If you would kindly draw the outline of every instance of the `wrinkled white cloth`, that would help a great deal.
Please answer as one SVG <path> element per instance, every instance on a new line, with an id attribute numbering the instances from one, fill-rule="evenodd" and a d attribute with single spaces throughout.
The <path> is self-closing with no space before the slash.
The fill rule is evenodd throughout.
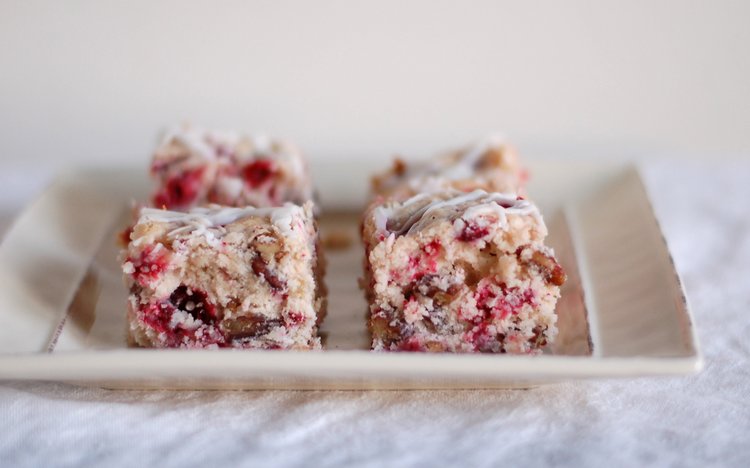
<path id="1" fill-rule="evenodd" d="M 692 305 L 706 365 L 702 374 L 681 378 L 649 378 L 565 383 L 528 390 L 494 391 L 341 391 L 272 391 L 232 392 L 114 391 L 52 383 L 0 382 L 0 466 L 26 466 L 384 466 L 747 466 L 750 461 L 750 182 L 750 163 L 742 162 L 720 164 L 660 162 L 644 165 L 643 172 Z"/>

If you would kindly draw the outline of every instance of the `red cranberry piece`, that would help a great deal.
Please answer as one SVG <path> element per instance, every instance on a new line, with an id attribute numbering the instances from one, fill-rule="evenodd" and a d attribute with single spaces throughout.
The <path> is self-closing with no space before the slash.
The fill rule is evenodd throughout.
<path id="1" fill-rule="evenodd" d="M 141 253 L 138 259 L 128 259 L 133 265 L 135 270 L 133 274 L 134 280 L 142 286 L 146 286 L 150 283 L 158 278 L 167 268 L 169 262 L 168 251 L 163 247 L 157 251 L 155 246 L 147 246 Z"/>
<path id="2" fill-rule="evenodd" d="M 410 256 L 408 264 L 408 269 L 411 273 L 411 281 L 418 281 L 426 275 L 435 273 L 438 269 L 438 265 L 436 259 L 437 254 L 440 252 L 442 245 L 439 239 L 434 239 L 422 246 L 423 255 Z M 399 271 L 395 271 L 394 276 L 399 277 L 401 272 Z"/>
<path id="3" fill-rule="evenodd" d="M 163 301 L 159 303 L 152 303 L 142 306 L 141 310 L 144 323 L 159 333 L 164 337 L 164 345 L 167 347 L 178 347 L 186 345 L 186 339 L 188 346 L 217 344 L 220 348 L 228 345 L 224 336 L 214 337 L 204 334 L 196 336 L 196 330 L 191 330 L 185 329 L 178 325 L 172 329 L 172 316 L 178 309 L 169 301 Z M 210 307 L 205 309 L 210 311 Z"/>
<path id="4" fill-rule="evenodd" d="M 265 159 L 258 159 L 244 166 L 242 172 L 245 182 L 252 188 L 256 188 L 262 185 L 274 175 L 276 171 L 273 161 Z"/>
<path id="5" fill-rule="evenodd" d="M 503 319 L 512 314 L 514 315 L 518 314 L 523 306 L 528 304 L 535 305 L 535 297 L 533 291 L 529 289 L 521 291 L 517 288 L 506 288 L 505 284 L 500 284 L 502 293 L 498 295 L 492 288 L 488 287 L 483 288 L 476 293 L 475 296 L 477 307 L 483 311 L 483 316 L 475 318 L 475 323 L 485 320 L 491 321 L 495 318 Z"/>
<path id="6" fill-rule="evenodd" d="M 402 351 L 416 352 L 424 350 L 422 346 L 417 338 L 412 337 L 402 342 L 399 346 L 399 350 Z"/>
<path id="7" fill-rule="evenodd" d="M 489 324 L 486 320 L 477 324 L 473 327 L 466 333 L 465 337 L 468 342 L 473 344 L 476 350 L 479 351 L 485 347 L 487 343 L 491 338 L 488 328 Z"/>
<path id="8" fill-rule="evenodd" d="M 295 311 L 291 311 L 287 313 L 286 321 L 288 325 L 297 325 L 301 324 L 304 320 L 304 317 L 302 313 Z"/>
<path id="9" fill-rule="evenodd" d="M 158 332 L 170 334 L 170 330 L 169 325 L 175 309 L 171 304 L 165 303 L 149 303 L 141 308 L 143 315 L 143 319 L 145 323 Z"/>
<path id="10" fill-rule="evenodd" d="M 206 293 L 202 291 L 189 288 L 185 285 L 181 285 L 171 294 L 170 299 L 171 304 L 179 310 L 187 312 L 194 318 L 201 321 L 205 324 L 211 324 L 217 320 L 217 312 L 215 306 L 209 301 Z"/>
<path id="11" fill-rule="evenodd" d="M 439 239 L 435 238 L 428 243 L 423 246 L 423 251 L 428 255 L 436 255 L 439 251 L 442 245 Z"/>
<path id="12" fill-rule="evenodd" d="M 505 335 L 497 332 L 490 329 L 491 321 L 487 320 L 476 325 L 464 334 L 465 340 L 473 345 L 475 351 L 483 353 L 505 353 L 504 347 Z"/>
<path id="13" fill-rule="evenodd" d="M 411 271 L 411 281 L 418 281 L 428 273 L 421 268 L 420 267 L 420 257 L 410 257 L 408 265 L 408 271 Z M 393 272 L 395 278 L 401 278 L 402 272 L 397 270 Z"/>
<path id="14" fill-rule="evenodd" d="M 474 241 L 481 238 L 485 237 L 489 232 L 489 226 L 484 226 L 480 227 L 477 223 L 467 222 L 465 226 L 457 238 L 461 241 L 468 242 Z"/>
<path id="15" fill-rule="evenodd" d="M 199 168 L 188 170 L 168 180 L 164 188 L 154 196 L 153 202 L 156 207 L 160 207 L 164 206 L 170 208 L 186 206 L 193 202 L 197 196 L 200 189 L 203 175 L 205 168 L 200 166 Z"/>
<path id="16" fill-rule="evenodd" d="M 525 289 L 527 290 L 524 290 L 521 296 L 521 300 L 522 304 L 528 304 L 535 305 L 536 301 L 534 292 L 530 289 Z"/>

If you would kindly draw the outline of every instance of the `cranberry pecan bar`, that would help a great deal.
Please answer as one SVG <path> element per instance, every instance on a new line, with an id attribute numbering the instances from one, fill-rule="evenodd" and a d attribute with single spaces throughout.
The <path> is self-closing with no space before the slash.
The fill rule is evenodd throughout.
<path id="1" fill-rule="evenodd" d="M 520 164 L 516 153 L 500 136 L 490 136 L 475 144 L 456 151 L 452 151 L 421 162 L 407 163 L 397 158 L 389 170 L 372 178 L 372 194 L 402 199 L 421 193 L 452 188 L 467 192 L 477 189 L 481 189 L 490 192 L 513 193 L 522 193 L 527 174 Z"/>
<path id="2" fill-rule="evenodd" d="M 210 131 L 195 127 L 183 126 L 169 130 L 154 153 L 151 169 L 152 177 L 157 181 L 157 188 L 152 198 L 154 207 L 181 210 L 212 203 L 229 206 L 279 206 L 287 202 L 301 204 L 313 198 L 313 186 L 306 162 L 300 151 L 288 142 L 261 137 L 252 137 L 233 132 L 221 131 Z"/>
<path id="3" fill-rule="evenodd" d="M 369 326 L 374 350 L 473 352 L 535 354 L 555 338 L 557 332 L 555 306 L 566 275 L 555 259 L 553 251 L 543 244 L 547 231 L 537 207 L 528 201 L 512 195 L 475 191 L 468 193 L 454 190 L 421 194 L 404 201 L 395 200 L 376 202 L 369 207 L 363 219 L 362 234 L 366 250 L 364 287 L 369 304 Z"/>
<path id="4" fill-rule="evenodd" d="M 130 242 L 121 257 L 126 284 L 129 288 L 128 309 L 129 336 L 134 344 L 145 347 L 196 348 L 225 347 L 275 349 L 319 349 L 321 345 L 317 330 L 325 311 L 325 289 L 321 283 L 323 263 L 319 253 L 317 227 L 312 212 L 312 201 L 301 207 L 290 203 L 280 207 L 262 208 L 232 208 L 215 206 L 182 212 L 143 208 L 130 236 Z"/>

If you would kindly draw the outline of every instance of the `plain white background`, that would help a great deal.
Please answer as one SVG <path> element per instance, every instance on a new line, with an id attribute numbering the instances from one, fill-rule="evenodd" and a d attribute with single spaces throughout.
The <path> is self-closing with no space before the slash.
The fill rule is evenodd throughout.
<path id="1" fill-rule="evenodd" d="M 736 1 L 473 1 L 230 1 L 1 1 L 0 6 L 0 157 L 5 165 L 51 169 L 70 164 L 146 163 L 160 127 L 186 119 L 203 125 L 269 132 L 296 140 L 316 162 L 355 158 L 384 159 L 397 152 L 419 157 L 499 129 L 511 137 L 528 157 L 640 157 L 657 154 L 743 156 L 750 151 L 750 2 Z"/>

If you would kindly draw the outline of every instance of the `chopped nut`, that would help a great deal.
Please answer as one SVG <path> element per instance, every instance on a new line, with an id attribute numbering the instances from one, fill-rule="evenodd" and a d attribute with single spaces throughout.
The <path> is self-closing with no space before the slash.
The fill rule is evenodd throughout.
<path id="1" fill-rule="evenodd" d="M 441 352 L 445 351 L 445 347 L 442 343 L 435 341 L 429 341 L 424 344 L 425 349 L 430 352 Z"/>
<path id="2" fill-rule="evenodd" d="M 477 168 L 481 169 L 493 167 L 501 167 L 504 157 L 502 149 L 494 147 L 487 150 L 477 162 Z"/>
<path id="3" fill-rule="evenodd" d="M 282 290 L 285 286 L 285 282 L 268 269 L 268 263 L 260 256 L 256 256 L 253 260 L 251 266 L 255 274 L 264 278 L 269 285 L 275 290 Z"/>
<path id="4" fill-rule="evenodd" d="M 388 319 L 379 316 L 375 316 L 370 318 L 370 327 L 372 335 L 381 338 L 384 343 L 391 343 L 399 339 L 400 335 L 398 329 L 390 325 Z"/>
<path id="5" fill-rule="evenodd" d="M 394 160 L 393 165 L 393 171 L 397 176 L 401 176 L 405 173 L 407 169 L 407 165 L 403 160 L 398 157 L 397 156 Z"/>
<path id="6" fill-rule="evenodd" d="M 257 242 L 254 246 L 256 250 L 262 254 L 267 258 L 271 258 L 277 252 L 281 249 L 281 242 L 278 238 L 267 236 L 265 236 Z"/>
<path id="7" fill-rule="evenodd" d="M 222 325 L 231 339 L 238 339 L 254 337 L 266 334 L 276 327 L 282 326 L 282 321 L 279 319 L 271 319 L 258 315 L 246 315 L 230 320 L 226 320 Z"/>
<path id="8" fill-rule="evenodd" d="M 540 251 L 536 251 L 532 253 L 531 262 L 537 265 L 544 274 L 546 280 L 555 285 L 560 286 L 564 284 L 567 278 L 565 273 L 561 266 L 556 261 L 554 258 Z"/>
<path id="9" fill-rule="evenodd" d="M 539 325 L 532 330 L 534 334 L 530 340 L 529 340 L 533 345 L 537 347 L 541 347 L 546 346 L 547 342 L 546 337 L 545 339 L 544 334 L 545 328 Z"/>
<path id="10" fill-rule="evenodd" d="M 433 295 L 433 298 L 436 304 L 445 305 L 446 305 L 452 302 L 455 296 L 447 292 L 439 291 Z"/>

